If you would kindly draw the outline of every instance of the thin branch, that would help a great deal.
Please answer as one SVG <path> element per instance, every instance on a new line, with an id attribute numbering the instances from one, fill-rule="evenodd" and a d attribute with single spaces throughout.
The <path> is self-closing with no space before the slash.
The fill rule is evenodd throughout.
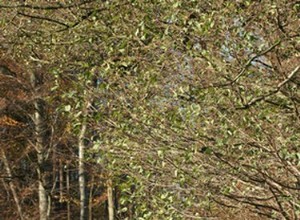
<path id="1" fill-rule="evenodd" d="M 270 47 L 269 48 L 254 56 L 248 60 L 242 69 L 236 77 L 232 80 L 230 84 L 234 84 L 245 72 L 249 66 L 250 66 L 253 61 L 262 56 L 266 54 L 272 50 L 281 43 L 281 40 L 278 41 Z"/>
<path id="2" fill-rule="evenodd" d="M 294 78 L 292 77 L 299 71 L 300 67 L 300 65 L 298 65 L 290 74 L 284 81 L 279 84 L 278 84 L 277 88 L 279 88 L 279 89 L 283 86 L 288 82 L 292 79 L 290 78 Z"/>
<path id="3" fill-rule="evenodd" d="M 255 98 L 250 101 L 242 107 L 236 108 L 239 109 L 246 109 L 267 98 L 273 95 L 279 91 L 280 91 L 281 88 L 292 79 L 295 74 L 299 71 L 300 67 L 300 66 L 297 66 L 290 74 L 286 79 L 277 85 L 276 89 L 273 90 L 266 94 Z"/>
<path id="4" fill-rule="evenodd" d="M 181 211 L 173 206 L 172 205 L 172 209 L 179 213 L 183 216 L 184 216 L 189 219 L 195 219 L 204 220 L 215 219 L 219 219 L 216 217 L 204 217 L 196 216 L 192 214 L 188 214 L 184 212 Z"/>
<path id="5" fill-rule="evenodd" d="M 266 102 L 275 106 L 276 106 L 287 109 L 292 110 L 293 110 L 293 108 L 285 104 L 283 104 L 277 103 L 271 100 L 266 100 Z"/>
<path id="6" fill-rule="evenodd" d="M 212 196 L 209 198 L 216 203 L 220 205 L 228 208 L 232 208 L 236 209 L 240 207 L 230 204 L 226 204 L 225 202 L 218 200 Z"/>
<path id="7" fill-rule="evenodd" d="M 274 196 L 276 202 L 280 210 L 280 212 L 284 217 L 284 218 L 288 220 L 290 219 L 289 216 L 285 210 L 283 206 L 281 201 L 280 201 L 278 197 L 274 191 L 274 188 L 273 190 L 271 186 L 270 189 L 270 190 Z"/>
<path id="8" fill-rule="evenodd" d="M 32 61 L 39 62 L 45 64 L 50 64 L 50 62 L 48 61 L 39 59 L 34 57 L 30 55 L 29 57 Z"/>
<path id="9" fill-rule="evenodd" d="M 77 26 L 81 23 L 86 20 L 91 16 L 97 13 L 108 10 L 110 10 L 106 7 L 102 7 L 104 8 L 98 8 L 98 9 L 87 12 L 87 13 L 79 18 L 74 24 L 66 26 L 66 28 L 61 29 L 56 32 L 61 32 L 67 30 L 69 28 L 73 28 Z M 127 2 L 123 4 L 118 4 L 117 7 L 121 7 L 126 5 L 129 3 Z"/>
<path id="10" fill-rule="evenodd" d="M 271 206 L 273 205 L 262 204 L 255 202 L 242 199 L 244 198 L 240 199 L 242 198 L 237 198 L 235 195 L 231 194 L 223 194 L 223 196 L 233 200 L 237 202 L 239 202 L 253 206 L 257 209 L 271 210 L 276 211 L 280 213 L 280 211 L 277 207 Z"/>
<path id="11" fill-rule="evenodd" d="M 68 5 L 59 3 L 55 6 L 46 6 L 30 5 L 26 4 L 14 5 L 0 5 L 0 8 L 10 9 L 19 8 L 25 8 L 37 10 L 49 10 L 66 9 L 70 9 L 70 8 L 82 6 L 82 5 L 90 3 L 95 2 L 95 0 L 89 0 L 79 3 L 70 4 Z"/>
<path id="12" fill-rule="evenodd" d="M 50 22 L 58 24 L 62 26 L 64 26 L 68 28 L 70 27 L 69 25 L 57 20 L 52 19 L 47 17 L 44 17 L 36 15 L 31 15 L 20 12 L 17 13 L 20 15 L 34 19 L 44 20 Z"/>

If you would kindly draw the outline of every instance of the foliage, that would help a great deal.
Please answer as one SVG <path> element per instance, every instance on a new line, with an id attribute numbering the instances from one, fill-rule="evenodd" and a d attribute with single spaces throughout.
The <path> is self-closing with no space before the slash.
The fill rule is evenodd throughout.
<path id="1" fill-rule="evenodd" d="M 70 1 L 65 4 L 29 1 L 25 4 L 2 1 L 0 5 L 6 16 L 0 17 L 4 35 L 0 39 L 4 52 L 25 66 L 26 71 L 42 71 L 46 82 L 42 90 L 44 101 L 58 111 L 49 110 L 49 123 L 55 128 L 52 134 L 57 146 L 73 147 L 82 119 L 82 106 L 89 101 L 86 163 L 92 165 L 88 168 L 90 177 L 97 175 L 93 171 L 101 173 L 106 177 L 112 174 L 118 205 L 118 218 L 125 219 L 181 219 L 208 217 L 231 218 L 235 210 L 243 208 L 250 218 L 299 219 L 299 183 L 300 179 L 299 160 L 299 104 L 300 100 L 299 85 L 299 1 L 147 1 L 141 0 L 101 1 L 86 1 Z M 76 157 L 61 155 L 66 164 L 75 165 Z M 221 212 L 225 207 L 229 213 Z M 100 187 L 96 194 L 104 190 Z"/>

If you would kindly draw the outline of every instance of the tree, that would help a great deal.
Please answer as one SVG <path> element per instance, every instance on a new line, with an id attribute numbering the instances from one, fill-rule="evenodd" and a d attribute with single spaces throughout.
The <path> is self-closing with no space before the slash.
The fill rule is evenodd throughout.
<path id="1" fill-rule="evenodd" d="M 94 196 L 107 199 L 106 188 L 109 199 L 109 211 L 122 219 L 184 219 L 205 217 L 267 219 L 299 219 L 299 157 L 297 150 L 299 143 L 299 42 L 297 19 L 300 4 L 296 1 L 179 1 L 92 1 L 74 1 L 64 4 L 41 2 L 12 3 L 4 1 L 0 7 L 5 10 L 6 17 L 1 24 L 4 28 L 1 44 L 6 52 L 25 65 L 28 73 L 43 72 L 46 77 L 42 97 L 33 100 L 31 105 L 40 100 L 50 108 L 46 112 L 50 120 L 45 123 L 47 128 L 51 128 L 52 145 L 43 150 L 55 150 L 54 146 L 63 146 L 60 167 L 64 164 L 77 170 L 69 181 L 75 184 L 66 201 L 82 204 L 71 206 L 75 216 L 81 211 L 81 219 L 87 218 L 84 208 L 89 195 L 90 218 L 97 212 L 91 207 Z M 100 187 L 94 190 L 92 180 L 101 182 Z M 55 189 L 55 182 L 46 184 L 48 189 Z M 242 208 L 243 212 L 236 216 L 236 210 Z M 56 158 L 48 161 L 54 167 Z M 50 197 L 54 198 L 55 193 L 50 190 Z M 75 150 L 74 146 L 79 147 L 79 155 Z M 54 118 L 64 121 L 59 124 Z M 40 128 L 36 122 L 34 128 Z M 10 72 L 1 67 L 3 72 Z M 72 152 L 72 157 L 65 153 Z"/>

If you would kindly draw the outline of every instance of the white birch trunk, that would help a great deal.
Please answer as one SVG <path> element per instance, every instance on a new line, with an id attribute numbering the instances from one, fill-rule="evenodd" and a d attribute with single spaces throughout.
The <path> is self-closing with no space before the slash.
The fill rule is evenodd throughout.
<path id="1" fill-rule="evenodd" d="M 38 165 L 37 169 L 38 177 L 38 186 L 39 206 L 40 220 L 47 220 L 49 216 L 49 210 L 48 197 L 47 192 L 45 188 L 45 178 L 44 167 L 46 151 L 46 143 L 44 120 L 43 114 L 45 114 L 44 110 L 40 102 L 42 102 L 41 101 L 37 99 L 34 101 L 34 105 L 35 111 L 33 115 L 33 121 L 35 129 L 35 141 L 34 145 L 37 152 Z M 40 83 L 35 74 L 33 72 L 31 75 L 31 82 L 32 86 L 36 93 L 37 93 L 37 87 L 38 87 Z"/>
<path id="2" fill-rule="evenodd" d="M 79 181 L 80 201 L 80 220 L 86 220 L 88 215 L 87 214 L 87 203 L 86 186 L 85 170 L 84 161 L 85 147 L 84 138 L 86 133 L 87 125 L 87 114 L 88 102 L 86 102 L 83 107 L 82 116 L 83 114 L 83 119 L 78 139 L 79 157 L 79 165 L 78 169 L 79 175 Z"/>
<path id="3" fill-rule="evenodd" d="M 112 181 L 110 177 L 109 178 L 107 181 L 107 189 L 108 205 L 108 210 L 109 220 L 114 220 L 114 207 L 113 194 Z"/>

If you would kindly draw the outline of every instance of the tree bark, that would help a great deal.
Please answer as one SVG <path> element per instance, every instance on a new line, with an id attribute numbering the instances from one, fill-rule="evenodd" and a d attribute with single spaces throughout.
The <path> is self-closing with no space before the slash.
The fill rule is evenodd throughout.
<path id="1" fill-rule="evenodd" d="M 113 194 L 112 181 L 110 177 L 109 177 L 107 181 L 107 190 L 108 204 L 108 208 L 109 220 L 114 220 L 114 205 Z"/>
<path id="2" fill-rule="evenodd" d="M 63 166 L 61 158 L 59 161 L 59 195 L 60 193 L 59 198 L 60 198 L 59 202 L 61 203 L 63 200 L 63 196 L 64 192 L 63 194 L 64 186 L 64 177 Z"/>
<path id="3" fill-rule="evenodd" d="M 79 158 L 79 165 L 78 169 L 79 175 L 79 181 L 80 201 L 80 220 L 86 220 L 88 215 L 87 214 L 87 202 L 88 198 L 86 194 L 86 184 L 84 159 L 85 149 L 85 145 L 84 140 L 87 127 L 87 114 L 88 102 L 85 102 L 83 108 L 82 114 L 83 116 L 83 120 L 81 126 L 80 132 L 78 138 Z"/>
<path id="4" fill-rule="evenodd" d="M 45 188 L 46 184 L 45 173 L 46 149 L 47 143 L 46 144 L 47 136 L 46 138 L 45 119 L 45 107 L 41 99 L 37 98 L 34 102 L 35 111 L 32 118 L 34 126 L 35 132 L 35 141 L 34 146 L 37 153 L 38 167 L 37 165 L 38 183 L 39 209 L 40 220 L 47 220 L 49 216 L 48 196 L 47 192 Z M 35 73 L 31 73 L 31 83 L 35 94 L 40 93 L 39 88 L 42 83 Z"/>
<path id="5" fill-rule="evenodd" d="M 37 139 L 36 146 L 38 157 L 38 166 L 37 170 L 38 176 L 38 184 L 39 204 L 40 220 L 47 220 L 48 218 L 48 198 L 47 193 L 45 187 L 45 179 L 44 166 L 45 160 L 44 155 L 45 153 L 43 147 L 43 142 L 42 140 L 40 127 L 41 119 L 39 114 L 38 111 L 34 114 L 36 115 L 35 119 L 36 131 Z"/>
<path id="6" fill-rule="evenodd" d="M 66 170 L 66 185 L 68 198 L 70 198 L 70 176 L 69 169 L 69 165 L 67 165 Z M 70 199 L 68 199 L 67 204 L 67 220 L 70 220 L 71 219 L 70 208 Z"/>

